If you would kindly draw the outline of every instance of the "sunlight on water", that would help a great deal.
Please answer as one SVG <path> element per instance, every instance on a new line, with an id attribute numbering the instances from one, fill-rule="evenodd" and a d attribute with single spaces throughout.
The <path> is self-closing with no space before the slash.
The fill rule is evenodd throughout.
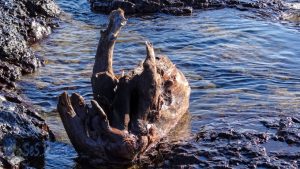
<path id="1" fill-rule="evenodd" d="M 153 43 L 157 53 L 167 55 L 184 72 L 190 83 L 192 90 L 190 101 L 191 125 L 192 132 L 196 132 L 201 126 L 217 126 L 236 127 L 242 130 L 252 130 L 265 131 L 259 121 L 268 118 L 275 118 L 282 114 L 288 114 L 299 113 L 300 105 L 300 39 L 300 32 L 292 27 L 269 21 L 263 21 L 248 18 L 254 18 L 253 13 L 231 9 L 207 11 L 197 11 L 191 16 L 184 16 L 180 17 L 158 14 L 141 17 L 130 17 L 127 25 L 123 30 L 115 47 L 114 66 L 117 73 L 134 68 L 145 56 L 145 50 L 144 41 L 149 40 Z M 48 123 L 60 141 L 69 142 L 56 112 L 57 96 L 64 91 L 77 92 L 89 100 L 92 98 L 90 79 L 94 58 L 99 37 L 99 31 L 105 27 L 107 20 L 107 16 L 90 12 L 89 6 L 85 0 L 71 1 L 58 0 L 63 9 L 72 17 L 61 23 L 61 28 L 56 29 L 50 37 L 34 47 L 38 55 L 45 60 L 45 66 L 33 75 L 24 76 L 19 85 L 23 90 L 26 96 L 43 111 Z"/>

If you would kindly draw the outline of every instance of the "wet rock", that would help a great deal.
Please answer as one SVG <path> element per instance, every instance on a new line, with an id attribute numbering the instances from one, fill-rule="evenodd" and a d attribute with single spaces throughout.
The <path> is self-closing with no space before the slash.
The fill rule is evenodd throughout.
<path id="1" fill-rule="evenodd" d="M 29 45 L 51 34 L 51 29 L 57 26 L 55 19 L 60 14 L 60 10 L 53 0 L 0 0 L 0 168 L 17 168 L 25 165 L 29 160 L 33 159 L 43 158 L 45 146 L 44 141 L 52 136 L 47 126 L 42 118 L 38 114 L 35 109 L 25 102 L 17 93 L 15 89 L 15 82 L 23 74 L 34 72 L 40 65 L 40 61 L 34 54 Z"/>
<path id="2" fill-rule="evenodd" d="M 12 89 L 14 81 L 19 78 L 21 74 L 34 72 L 39 66 L 40 62 L 29 47 L 29 44 L 39 40 L 43 38 L 51 33 L 51 28 L 55 26 L 54 16 L 55 18 L 60 14 L 60 10 L 53 0 L 38 0 L 34 1 L 26 0 L 12 0 L 8 1 L 4 0 L 0 0 L 0 84 L 1 88 L 7 87 Z"/>
<path id="3" fill-rule="evenodd" d="M 192 8 L 190 7 L 169 7 L 161 9 L 162 12 L 167 14 L 178 15 L 176 16 L 181 15 L 191 15 L 192 13 Z"/>
<path id="4" fill-rule="evenodd" d="M 176 7 L 182 7 L 186 4 L 185 3 L 179 0 L 165 0 L 161 3 L 163 3 L 167 6 Z"/>
<path id="5" fill-rule="evenodd" d="M 21 75 L 21 68 L 18 67 L 14 65 L 10 64 L 6 62 L 0 61 L 0 90 L 4 89 L 2 88 L 7 88 L 12 89 L 10 88 L 15 88 L 15 83 L 14 83 Z"/>
<path id="6" fill-rule="evenodd" d="M 34 21 L 31 23 L 29 36 L 31 37 L 31 41 L 36 41 L 40 40 L 45 37 L 49 35 L 50 33 L 51 35 L 51 27 L 49 26 L 44 26 L 39 23 L 35 21 Z"/>
<path id="7" fill-rule="evenodd" d="M 276 134 L 253 131 L 249 132 L 242 132 L 229 128 L 212 128 L 208 129 L 202 128 L 199 133 L 190 140 L 182 141 L 175 141 L 171 142 L 167 140 L 163 140 L 154 148 L 148 151 L 145 155 L 141 157 L 140 164 L 141 165 L 146 168 L 261 168 L 298 168 L 300 164 L 296 162 L 300 160 L 299 151 L 300 151 L 299 147 L 293 147 L 289 150 L 283 151 L 279 145 L 273 145 L 274 143 L 273 139 Z M 290 120 L 284 119 L 282 123 L 290 123 Z M 292 125 L 285 125 L 283 126 L 297 127 Z M 275 148 L 270 149 L 270 145 Z M 279 123 L 280 119 L 276 122 Z M 294 118 L 286 118 L 290 119 Z"/>
<path id="8" fill-rule="evenodd" d="M 190 15 L 194 9 L 215 9 L 228 7 L 231 8 L 235 8 L 239 10 L 258 9 L 264 9 L 268 15 L 272 15 L 276 13 L 277 17 L 279 15 L 279 11 L 286 10 L 284 9 L 288 8 L 281 0 L 267 0 L 263 1 L 257 0 L 116 0 L 90 0 L 91 6 L 94 11 L 107 13 L 111 11 L 120 7 L 124 10 L 126 14 L 139 13 L 150 13 L 161 12 L 174 15 Z"/>
<path id="9" fill-rule="evenodd" d="M 97 12 L 98 11 L 105 12 L 103 13 L 108 13 L 113 10 L 120 8 L 125 9 L 127 14 L 132 14 L 136 12 L 136 4 L 133 3 L 128 1 L 119 0 L 109 1 L 105 0 L 105 1 L 94 2 L 92 5 L 92 9 Z"/>
<path id="10" fill-rule="evenodd" d="M 115 10 L 119 8 L 126 9 L 126 13 L 130 14 L 135 13 L 136 9 L 135 4 L 131 2 L 127 1 L 119 0 L 114 0 L 112 3 L 113 8 L 114 6 L 113 10 Z"/>
<path id="11" fill-rule="evenodd" d="M 159 12 L 161 8 L 161 6 L 160 1 L 142 0 L 140 1 L 135 1 L 136 7 L 137 14 L 138 13 L 152 13 Z M 127 11 L 128 10 L 125 10 L 125 14 Z"/>
<path id="12" fill-rule="evenodd" d="M 17 167 L 22 166 L 24 163 L 33 159 L 43 159 L 44 155 L 45 145 L 44 141 L 54 138 L 45 122 L 32 107 L 24 102 L 22 98 L 14 93 L 10 91 L 9 93 L 1 91 L 0 96 L 0 157 L 2 164 L 0 164 L 0 167 L 8 167 L 6 166 Z"/>
<path id="13" fill-rule="evenodd" d="M 25 6 L 26 6 L 28 11 L 30 12 L 30 16 L 40 16 L 53 17 L 57 17 L 60 13 L 61 12 L 59 8 L 56 4 L 55 1 L 51 0 L 37 0 L 33 1 L 28 0 L 24 1 Z"/>
<path id="14" fill-rule="evenodd" d="M 15 103 L 22 103 L 23 100 L 22 99 L 19 95 L 16 95 L 15 93 L 9 92 L 11 93 L 5 93 L 5 95 L 4 96 L 7 101 Z"/>
<path id="15" fill-rule="evenodd" d="M 270 128 L 270 125 L 274 130 L 275 128 L 276 132 L 274 136 L 271 138 L 274 140 L 278 140 L 282 142 L 286 142 L 287 144 L 300 146 L 300 136 L 299 117 L 297 116 L 293 116 L 295 117 L 285 117 L 278 120 L 271 121 L 267 121 L 261 122 L 268 128 Z"/>

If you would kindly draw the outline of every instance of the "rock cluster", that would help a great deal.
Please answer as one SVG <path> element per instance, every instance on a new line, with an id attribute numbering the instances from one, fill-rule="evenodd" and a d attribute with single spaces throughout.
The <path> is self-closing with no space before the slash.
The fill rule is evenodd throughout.
<path id="1" fill-rule="evenodd" d="M 231 128 L 212 128 L 208 129 L 202 128 L 198 134 L 188 141 L 162 142 L 146 154 L 140 160 L 141 165 L 150 168 L 217 168 L 298 168 L 300 164 L 299 162 L 300 158 L 299 154 L 300 152 L 299 146 L 300 144 L 299 127 L 300 121 L 299 117 L 287 117 L 276 120 L 260 122 L 269 130 L 267 132 L 247 131 L 242 132 Z"/>
<path id="2" fill-rule="evenodd" d="M 130 14 L 139 13 L 143 14 L 148 13 L 153 13 L 160 12 L 175 15 L 188 15 L 192 14 L 193 9 L 214 9 L 227 7 L 232 8 L 236 8 L 242 10 L 253 8 L 257 9 L 264 8 L 275 10 L 281 9 L 284 6 L 280 0 L 268 0 L 264 1 L 256 0 L 89 0 L 91 4 L 91 7 L 94 11 L 108 13 L 113 10 L 120 8 L 124 10 L 126 14 Z"/>
<path id="3" fill-rule="evenodd" d="M 272 138 L 274 141 L 286 142 L 285 143 L 292 145 L 300 146 L 300 127 L 299 129 L 300 121 L 300 117 L 298 116 L 294 116 L 292 117 L 285 117 L 277 120 L 267 121 L 268 120 L 260 122 L 266 127 L 271 130 L 275 130 L 274 135 Z"/>
<path id="4" fill-rule="evenodd" d="M 54 19 L 60 15 L 60 10 L 53 0 L 0 0 L 0 168 L 10 168 L 22 166 L 33 157 L 43 157 L 45 145 L 44 141 L 50 137 L 50 131 L 44 121 L 30 105 L 25 102 L 15 89 L 15 82 L 23 74 L 32 73 L 39 67 L 40 63 L 39 59 L 35 56 L 33 51 L 30 49 L 30 45 L 50 34 L 52 28 L 58 26 Z"/>
<path id="5" fill-rule="evenodd" d="M 59 15 L 60 11 L 53 0 L 37 0 L 33 1 L 29 0 L 0 0 L 0 89 L 7 88 L 14 88 L 15 86 L 14 81 L 19 78 L 21 74 L 34 72 L 36 70 L 40 63 L 32 51 L 29 47 L 29 44 L 39 40 L 51 33 L 51 28 L 55 27 L 56 25 L 53 18 Z"/>
<path id="6" fill-rule="evenodd" d="M 16 167 L 27 166 L 31 160 L 43 160 L 45 147 L 45 141 L 49 139 L 54 139 L 52 134 L 45 122 L 31 106 L 24 101 L 21 97 L 14 94 L 1 91 L 0 94 L 0 160 L 0 168 L 12 168 Z"/>

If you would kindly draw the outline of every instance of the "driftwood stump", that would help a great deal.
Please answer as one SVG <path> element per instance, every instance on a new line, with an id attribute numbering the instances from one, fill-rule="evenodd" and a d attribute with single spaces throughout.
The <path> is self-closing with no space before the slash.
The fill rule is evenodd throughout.
<path id="1" fill-rule="evenodd" d="M 91 101 L 91 108 L 86 103 L 81 95 L 74 93 L 70 98 L 66 92 L 60 95 L 57 108 L 69 137 L 72 144 L 80 156 L 98 160 L 98 162 L 109 163 L 129 163 L 135 160 L 141 154 L 167 134 L 174 127 L 183 114 L 187 112 L 189 104 L 190 87 L 185 77 L 166 56 L 156 57 L 154 51 L 153 46 L 147 41 L 146 46 L 147 55 L 145 60 L 138 67 L 128 74 L 123 74 L 119 77 L 114 74 L 112 65 L 114 45 L 121 29 L 126 23 L 123 10 L 119 9 L 111 12 L 109 18 L 110 22 L 106 30 L 101 31 L 101 38 L 99 42 L 91 79 L 93 91 L 94 100 Z"/>

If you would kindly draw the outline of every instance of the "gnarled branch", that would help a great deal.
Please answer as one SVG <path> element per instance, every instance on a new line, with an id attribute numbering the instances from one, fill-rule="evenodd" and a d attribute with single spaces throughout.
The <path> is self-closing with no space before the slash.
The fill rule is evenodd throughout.
<path id="1" fill-rule="evenodd" d="M 121 27 L 125 25 L 124 13 L 121 9 L 111 12 L 110 18 L 110 22 L 106 30 L 102 32 L 98 47 L 91 79 L 94 97 L 91 102 L 91 106 L 86 105 L 83 98 L 79 94 L 74 94 L 70 97 L 64 92 L 59 98 L 58 109 L 64 125 L 70 139 L 77 152 L 82 156 L 87 156 L 97 160 L 102 163 L 129 163 L 135 160 L 137 156 L 146 150 L 149 146 L 154 144 L 162 138 L 173 128 L 179 120 L 187 111 L 189 104 L 190 87 L 185 77 L 166 56 L 156 57 L 152 44 L 146 41 L 146 57 L 143 63 L 130 73 L 117 78 L 114 74 L 112 68 L 113 50 L 116 39 Z"/>

